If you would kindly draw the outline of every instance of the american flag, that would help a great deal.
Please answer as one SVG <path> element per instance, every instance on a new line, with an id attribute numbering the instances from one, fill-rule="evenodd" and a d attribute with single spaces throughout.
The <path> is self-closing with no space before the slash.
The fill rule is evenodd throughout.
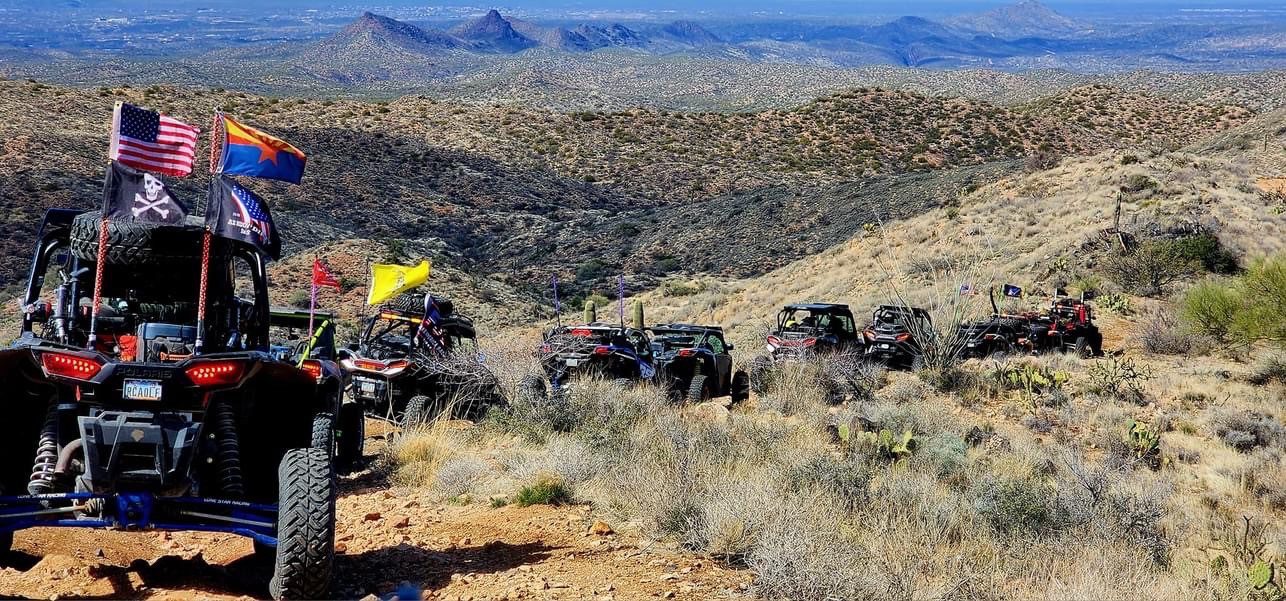
<path id="1" fill-rule="evenodd" d="M 114 113 L 109 158 L 136 169 L 178 177 L 188 176 L 192 171 L 199 129 L 157 112 L 144 109 L 125 103 L 117 103 Z"/>
<path id="2" fill-rule="evenodd" d="M 272 221 L 256 196 L 248 190 L 235 183 L 231 183 L 232 195 L 239 213 L 239 219 L 248 225 L 261 244 L 268 244 L 272 237 Z"/>

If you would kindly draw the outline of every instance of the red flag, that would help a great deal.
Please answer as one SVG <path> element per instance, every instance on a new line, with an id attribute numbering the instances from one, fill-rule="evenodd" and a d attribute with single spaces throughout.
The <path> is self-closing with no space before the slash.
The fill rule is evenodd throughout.
<path id="1" fill-rule="evenodd" d="M 312 272 L 312 285 L 315 287 L 328 287 L 340 292 L 342 287 L 338 279 L 329 269 L 329 268 L 315 257 Z"/>

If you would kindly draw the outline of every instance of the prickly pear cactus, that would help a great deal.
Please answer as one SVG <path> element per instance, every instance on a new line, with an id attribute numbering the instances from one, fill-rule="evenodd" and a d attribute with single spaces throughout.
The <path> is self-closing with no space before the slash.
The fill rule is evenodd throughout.
<path id="1" fill-rule="evenodd" d="M 1127 423 L 1127 433 L 1128 441 L 1134 453 L 1135 458 L 1145 463 L 1152 469 L 1159 469 L 1163 463 L 1160 452 L 1160 434 L 1152 430 L 1149 425 L 1130 419 Z"/>
<path id="2" fill-rule="evenodd" d="M 1273 565 L 1262 560 L 1258 560 L 1248 568 L 1248 577 L 1251 584 L 1254 588 L 1262 590 L 1268 587 L 1273 582 Z"/>
<path id="3" fill-rule="evenodd" d="M 584 307 L 584 323 L 593 323 L 597 321 L 597 312 L 595 304 L 593 300 L 586 300 Z"/>
<path id="4" fill-rule="evenodd" d="M 631 311 L 632 323 L 633 327 L 640 330 L 644 328 L 644 308 L 641 300 L 635 300 L 632 304 Z"/>

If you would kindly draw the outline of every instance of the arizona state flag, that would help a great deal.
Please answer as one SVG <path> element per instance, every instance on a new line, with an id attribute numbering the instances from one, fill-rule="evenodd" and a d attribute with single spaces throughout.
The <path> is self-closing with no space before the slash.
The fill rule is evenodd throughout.
<path id="1" fill-rule="evenodd" d="M 371 269 L 371 283 L 368 295 L 368 304 L 377 305 L 401 293 L 414 288 L 425 282 L 430 274 L 430 263 L 423 260 L 420 264 L 412 267 L 388 264 L 372 264 Z"/>
<path id="2" fill-rule="evenodd" d="M 205 224 L 213 234 L 252 245 L 265 255 L 273 259 L 279 259 L 281 243 L 279 234 L 265 203 L 251 192 L 226 176 L 217 175 L 211 181 L 207 205 Z"/>
<path id="3" fill-rule="evenodd" d="M 242 175 L 284 181 L 296 184 L 300 183 L 307 159 L 304 153 L 288 143 L 269 134 L 239 123 L 227 115 L 220 113 L 216 117 L 216 130 L 222 142 L 222 149 L 215 172 L 231 175 Z"/>

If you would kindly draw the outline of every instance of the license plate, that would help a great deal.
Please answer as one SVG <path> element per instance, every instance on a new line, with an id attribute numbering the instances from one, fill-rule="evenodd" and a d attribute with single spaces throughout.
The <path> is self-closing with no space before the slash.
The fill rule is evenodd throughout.
<path id="1" fill-rule="evenodd" d="M 567 359 L 565 364 L 569 367 L 578 367 L 581 363 L 581 359 Z"/>
<path id="2" fill-rule="evenodd" d="M 365 394 L 374 394 L 376 390 L 376 386 L 374 382 L 361 382 L 360 385 L 360 391 Z"/>
<path id="3" fill-rule="evenodd" d="M 123 398 L 131 400 L 136 400 L 154 401 L 162 399 L 162 382 L 155 380 L 126 379 L 124 383 L 123 392 Z"/>
<path id="4" fill-rule="evenodd" d="M 882 344 L 879 345 L 879 348 L 884 349 L 889 349 L 891 345 L 882 343 Z"/>

